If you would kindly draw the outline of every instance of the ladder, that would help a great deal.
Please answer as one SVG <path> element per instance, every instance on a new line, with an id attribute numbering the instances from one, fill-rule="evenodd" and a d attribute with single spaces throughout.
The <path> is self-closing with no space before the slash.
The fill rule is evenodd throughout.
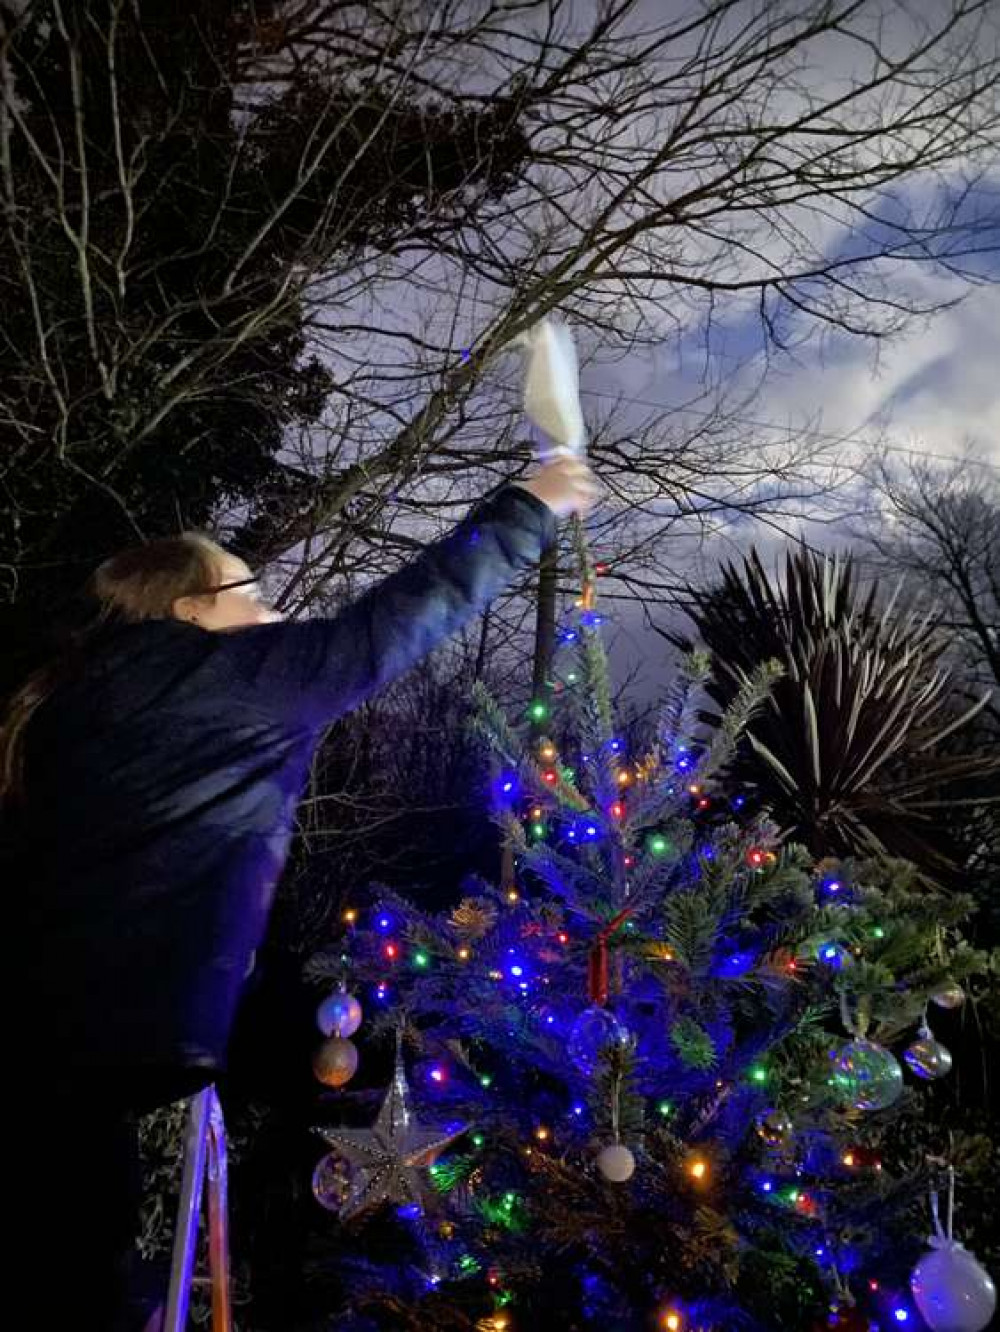
<path id="1" fill-rule="evenodd" d="M 233 1332 L 229 1278 L 228 1194 L 226 1130 L 221 1105 L 214 1086 L 208 1086 L 193 1099 L 189 1110 L 185 1139 L 183 1177 L 173 1247 L 166 1313 L 162 1326 L 163 1332 L 185 1332 L 188 1316 L 203 1195 L 207 1179 L 207 1199 L 210 1279 L 211 1287 L 212 1332 Z"/>

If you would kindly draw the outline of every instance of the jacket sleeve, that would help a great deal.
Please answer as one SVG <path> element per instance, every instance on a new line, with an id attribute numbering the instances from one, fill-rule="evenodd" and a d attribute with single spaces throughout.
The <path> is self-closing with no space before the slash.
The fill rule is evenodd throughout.
<path id="1" fill-rule="evenodd" d="M 219 636 L 216 660 L 234 687 L 251 690 L 262 707 L 292 724 L 321 727 L 344 715 L 405 672 L 477 614 L 519 574 L 532 567 L 555 538 L 557 520 L 545 504 L 521 488 L 509 486 L 474 509 L 447 537 L 425 548 L 410 564 L 376 585 L 334 617 L 263 625 Z"/>

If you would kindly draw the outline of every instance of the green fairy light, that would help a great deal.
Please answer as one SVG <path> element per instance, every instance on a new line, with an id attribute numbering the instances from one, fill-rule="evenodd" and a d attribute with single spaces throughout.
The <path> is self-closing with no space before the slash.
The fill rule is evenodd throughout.
<path id="1" fill-rule="evenodd" d="M 750 1080 L 758 1084 L 762 1084 L 767 1082 L 768 1078 L 768 1074 L 767 1069 L 760 1065 L 753 1065 L 749 1071 Z"/>
<path id="2" fill-rule="evenodd" d="M 511 1231 L 517 1231 L 523 1228 L 524 1222 L 523 1203 L 520 1195 L 514 1192 L 508 1192 L 497 1198 L 482 1198 L 477 1201 L 476 1208 L 482 1217 L 490 1224 L 500 1226 Z"/>
<path id="3" fill-rule="evenodd" d="M 472 1136 L 473 1145 L 477 1148 L 482 1148 L 485 1143 L 485 1137 L 482 1133 L 477 1133 Z"/>
<path id="4" fill-rule="evenodd" d="M 874 938 L 879 939 L 883 939 L 885 936 L 885 930 L 880 926 L 875 926 L 872 932 Z"/>
<path id="5" fill-rule="evenodd" d="M 488 1074 L 483 1074 L 480 1078 L 480 1083 L 484 1088 L 488 1088 L 493 1084 L 493 1076 Z"/>
<path id="6" fill-rule="evenodd" d="M 436 1190 L 440 1193 L 448 1193 L 457 1186 L 473 1167 L 471 1157 L 465 1156 L 458 1156 L 445 1161 L 437 1162 L 430 1166 L 428 1171 L 431 1182 Z"/>
<path id="7" fill-rule="evenodd" d="M 470 1254 L 464 1254 L 457 1264 L 461 1272 L 470 1274 L 479 1270 L 480 1265 L 476 1258 Z"/>
<path id="8" fill-rule="evenodd" d="M 546 829 L 544 823 L 534 822 L 531 825 L 530 830 L 533 836 L 537 838 L 541 838 L 545 836 Z"/>
<path id="9" fill-rule="evenodd" d="M 418 950 L 415 954 L 413 960 L 416 967 L 425 968 L 430 964 L 430 957 L 424 950 Z"/>
<path id="10" fill-rule="evenodd" d="M 539 722 L 545 720 L 549 714 L 549 710 L 546 704 L 540 700 L 534 700 L 530 705 L 528 711 L 529 718 L 533 721 Z"/>
<path id="11" fill-rule="evenodd" d="M 669 849 L 669 842 L 663 835 L 655 835 L 649 839 L 648 847 L 651 853 L 656 856 L 664 855 Z"/>
<path id="12" fill-rule="evenodd" d="M 667 1100 L 662 1100 L 658 1102 L 656 1109 L 658 1113 L 664 1117 L 669 1117 L 673 1112 L 673 1105 Z"/>

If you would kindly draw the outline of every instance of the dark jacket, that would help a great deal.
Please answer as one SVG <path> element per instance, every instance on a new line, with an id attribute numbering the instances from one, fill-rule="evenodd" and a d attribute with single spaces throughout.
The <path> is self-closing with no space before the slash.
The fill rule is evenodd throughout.
<path id="1" fill-rule="evenodd" d="M 554 536 L 555 521 L 547 507 L 523 490 L 509 487 L 474 510 L 452 533 L 334 617 L 214 633 L 172 619 L 125 626 L 37 711 L 27 730 L 25 800 L 17 830 L 18 892 L 28 896 L 29 922 L 25 956 L 34 960 L 26 997 L 57 1048 L 57 1075 L 109 1078 L 139 1107 L 171 1099 L 207 1082 L 222 1067 L 240 993 L 265 929 L 292 832 L 294 811 L 322 730 L 411 667 L 537 561 Z"/>

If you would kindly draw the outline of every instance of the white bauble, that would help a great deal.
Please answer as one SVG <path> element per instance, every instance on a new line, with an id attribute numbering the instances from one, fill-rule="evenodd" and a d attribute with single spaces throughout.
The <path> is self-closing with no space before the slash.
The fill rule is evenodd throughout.
<path id="1" fill-rule="evenodd" d="M 627 1182 L 633 1174 L 635 1169 L 635 1159 L 633 1153 L 623 1144 L 615 1143 L 607 1146 L 602 1149 L 597 1158 L 597 1166 L 603 1177 L 610 1182 L 619 1183 Z"/>
<path id="2" fill-rule="evenodd" d="M 919 1311 L 932 1332 L 982 1332 L 991 1321 L 996 1308 L 996 1290 L 991 1277 L 972 1254 L 956 1241 L 940 1241 L 919 1260 L 911 1276 L 911 1290 Z"/>

